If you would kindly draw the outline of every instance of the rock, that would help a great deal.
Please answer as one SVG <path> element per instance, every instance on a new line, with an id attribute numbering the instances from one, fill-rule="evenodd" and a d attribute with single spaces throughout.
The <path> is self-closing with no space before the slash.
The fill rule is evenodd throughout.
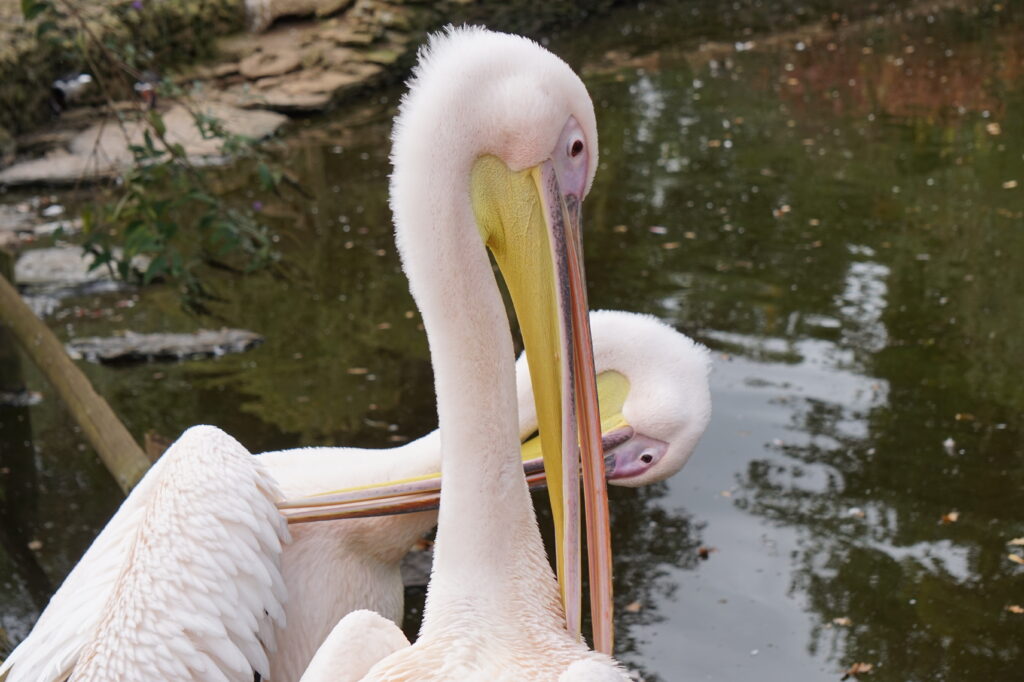
<path id="1" fill-rule="evenodd" d="M 263 337 L 253 332 L 245 330 L 223 328 L 219 330 L 200 330 L 194 333 L 169 333 L 143 334 L 127 331 L 121 336 L 84 338 L 72 341 L 65 347 L 72 358 L 106 363 L 121 362 L 143 362 L 157 360 L 176 360 L 203 357 L 214 357 L 229 353 L 242 352 L 254 347 L 263 341 Z"/>
<path id="2" fill-rule="evenodd" d="M 35 215 L 27 207 L 8 204 L 0 205 L 0 234 L 7 233 L 26 232 L 30 232 L 36 219 Z"/>
<path id="3" fill-rule="evenodd" d="M 296 50 L 280 50 L 271 52 L 257 52 L 242 60 L 238 66 L 239 72 L 245 77 L 251 80 L 255 80 L 264 77 L 281 75 L 298 69 L 302 63 L 301 53 Z"/>
<path id="4" fill-rule="evenodd" d="M 21 407 L 28 407 L 36 405 L 42 402 L 43 398 L 42 394 L 38 392 L 26 389 L 22 389 L 17 391 L 0 391 L 0 406 Z"/>
<path id="5" fill-rule="evenodd" d="M 117 173 L 117 169 L 110 161 L 96 157 L 83 157 L 62 151 L 37 159 L 17 163 L 0 172 L 0 185 L 16 186 L 31 185 L 74 185 L 83 180 L 96 180 L 114 177 Z"/>
<path id="6" fill-rule="evenodd" d="M 284 112 L 308 112 L 326 109 L 340 98 L 345 92 L 361 87 L 374 75 L 380 71 L 380 66 L 365 64 L 353 69 L 356 73 L 338 71 L 308 70 L 293 76 L 262 79 L 256 83 L 258 92 L 237 87 L 233 92 L 237 98 L 236 102 L 243 106 L 258 108 L 266 108 Z"/>
<path id="7" fill-rule="evenodd" d="M 402 56 L 403 52 L 396 49 L 379 49 L 362 53 L 361 58 L 368 62 L 387 66 L 393 64 Z"/>
<path id="8" fill-rule="evenodd" d="M 42 289 L 80 286 L 88 283 L 114 280 L 108 268 L 100 267 L 90 270 L 93 259 L 81 246 L 64 246 L 30 250 L 22 253 L 15 264 L 14 279 L 19 285 Z M 144 270 L 148 265 L 148 259 L 140 256 L 133 260 L 133 264 L 137 269 Z"/>
<path id="9" fill-rule="evenodd" d="M 99 123 L 82 132 L 72 140 L 70 147 L 72 153 L 79 156 L 86 156 L 93 153 L 113 164 L 124 165 L 131 163 L 134 159 L 128 146 L 143 144 L 144 134 L 150 127 L 141 120 L 125 124 L 124 128 L 108 123 Z M 228 133 L 259 139 L 269 136 L 287 121 L 286 117 L 268 112 L 253 112 L 218 103 L 207 102 L 196 106 L 198 111 L 221 121 Z M 220 154 L 222 141 L 216 138 L 205 138 L 196 126 L 192 113 L 182 105 L 177 105 L 162 116 L 166 131 L 166 137 L 169 142 L 181 144 L 189 157 L 211 156 Z"/>
<path id="10" fill-rule="evenodd" d="M 341 26 L 336 28 L 325 29 L 320 33 L 321 37 L 328 39 L 342 46 L 365 46 L 371 44 L 376 40 L 377 36 L 370 32 L 360 31 L 348 26 Z"/>
<path id="11" fill-rule="evenodd" d="M 252 31 L 259 32 L 266 30 L 276 19 L 286 16 L 306 16 L 314 14 L 319 17 L 327 16 L 348 8 L 355 0 L 245 0 L 245 6 L 247 21 Z"/>
<path id="12" fill-rule="evenodd" d="M 107 120 L 93 125 L 72 137 L 68 151 L 60 151 L 43 158 L 22 162 L 0 172 L 0 185 L 22 185 L 37 184 L 60 185 L 115 176 L 134 161 L 130 146 L 142 144 L 148 125 L 141 121 L 130 121 L 120 125 Z M 287 121 L 286 117 L 273 113 L 246 110 L 215 102 L 205 102 L 195 105 L 201 112 L 220 120 L 229 133 L 259 139 L 269 136 Z M 163 115 L 167 141 L 181 144 L 189 157 L 220 156 L 222 141 L 216 138 L 205 138 L 196 126 L 192 114 L 183 105 L 176 105 Z"/>

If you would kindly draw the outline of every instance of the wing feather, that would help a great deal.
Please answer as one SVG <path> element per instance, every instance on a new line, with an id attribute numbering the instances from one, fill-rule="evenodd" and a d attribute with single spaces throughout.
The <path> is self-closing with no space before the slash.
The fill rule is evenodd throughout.
<path id="1" fill-rule="evenodd" d="M 273 503 L 281 498 L 276 485 L 263 466 L 236 441 L 215 427 L 201 426 L 187 430 L 138 485 L 60 588 L 28 637 L 0 668 L 0 677 L 9 670 L 8 682 L 23 680 L 97 680 L 187 679 L 222 682 L 249 681 L 254 669 L 265 676 L 269 669 L 266 650 L 272 650 L 274 625 L 283 626 L 285 589 L 280 572 L 280 553 L 289 539 L 287 525 Z"/>

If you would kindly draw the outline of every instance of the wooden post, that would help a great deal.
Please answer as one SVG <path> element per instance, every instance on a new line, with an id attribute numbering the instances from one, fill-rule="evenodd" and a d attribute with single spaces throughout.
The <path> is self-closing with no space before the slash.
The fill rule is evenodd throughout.
<path id="1" fill-rule="evenodd" d="M 64 347 L 48 327 L 35 315 L 8 280 L 0 273 L 0 322 L 7 326 L 34 363 L 44 374 L 68 410 L 121 488 L 127 494 L 149 468 L 150 461 L 108 404 L 94 389 L 88 379 L 66 353 Z"/>

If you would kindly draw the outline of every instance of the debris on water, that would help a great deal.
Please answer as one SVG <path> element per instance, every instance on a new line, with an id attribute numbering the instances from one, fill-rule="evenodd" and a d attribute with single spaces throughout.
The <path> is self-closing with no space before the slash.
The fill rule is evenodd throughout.
<path id="1" fill-rule="evenodd" d="M 1006 606 L 1006 610 L 1011 613 L 1018 615 L 1024 614 L 1024 607 L 1014 604 Z"/>
<path id="2" fill-rule="evenodd" d="M 956 443 L 951 437 L 947 437 L 942 444 L 944 449 L 948 455 L 954 455 L 955 453 Z"/>
<path id="3" fill-rule="evenodd" d="M 28 549 L 32 551 L 37 551 L 41 550 L 43 546 L 43 542 L 37 539 L 33 539 L 27 543 Z"/>
<path id="4" fill-rule="evenodd" d="M 701 546 L 698 549 L 698 557 L 702 560 L 708 560 L 711 554 L 716 552 L 719 550 L 715 547 L 711 547 Z"/>
<path id="5" fill-rule="evenodd" d="M 176 360 L 215 356 L 249 350 L 263 341 L 263 336 L 247 330 L 223 328 L 219 330 L 200 330 L 194 333 L 169 333 L 143 334 L 127 331 L 122 335 L 109 337 L 91 337 L 74 340 L 65 347 L 72 358 L 104 363 L 123 362 L 143 362 L 155 360 Z"/>
<path id="6" fill-rule="evenodd" d="M 1015 538 L 1009 541 L 1007 545 L 1014 546 L 1024 546 L 1024 536 L 1019 538 Z"/>
<path id="7" fill-rule="evenodd" d="M 364 375 L 368 374 L 369 370 L 367 368 L 359 367 L 351 367 L 346 370 L 348 374 L 353 375 Z"/>
<path id="8" fill-rule="evenodd" d="M 861 508 L 857 507 L 851 507 L 847 512 L 847 516 L 856 518 L 861 519 L 865 518 L 866 514 Z"/>
<path id="9" fill-rule="evenodd" d="M 1017 554 L 1011 553 L 1007 555 L 1010 561 L 1019 565 L 1024 565 L 1024 556 L 1019 555 Z"/>
<path id="10" fill-rule="evenodd" d="M 759 650 L 757 649 L 752 649 L 750 652 L 750 656 L 756 656 L 759 654 Z"/>
<path id="11" fill-rule="evenodd" d="M 1009 180 L 1001 184 L 1004 189 L 1012 189 L 1018 186 L 1018 180 Z"/>
<path id="12" fill-rule="evenodd" d="M 985 128 L 987 132 L 991 135 L 995 136 L 1001 134 L 1001 125 L 997 122 L 993 122 L 987 124 Z"/>
<path id="13" fill-rule="evenodd" d="M 956 510 L 953 510 L 942 515 L 940 519 L 940 525 L 946 525 L 954 523 L 958 521 L 960 513 Z"/>
<path id="14" fill-rule="evenodd" d="M 624 610 L 629 613 L 639 613 L 642 609 L 642 604 L 638 601 L 634 601 L 624 607 Z"/>
<path id="15" fill-rule="evenodd" d="M 832 624 L 842 627 L 848 627 L 852 626 L 852 620 L 848 617 L 839 617 L 832 619 Z"/>
<path id="16" fill-rule="evenodd" d="M 59 204 L 53 204 L 48 206 L 42 210 L 42 215 L 45 217 L 55 217 L 61 215 L 64 211 L 63 206 Z"/>
<path id="17" fill-rule="evenodd" d="M 0 406 L 19 407 L 28 407 L 36 405 L 42 402 L 43 397 L 41 393 L 24 389 L 17 391 L 0 391 Z"/>
<path id="18" fill-rule="evenodd" d="M 665 226 L 651 226 L 648 231 L 653 234 L 662 235 L 667 234 L 668 230 Z"/>
<path id="19" fill-rule="evenodd" d="M 673 250 L 678 248 L 681 246 L 681 242 L 670 242 L 662 244 L 662 248 L 666 250 Z"/>
<path id="20" fill-rule="evenodd" d="M 841 680 L 846 680 L 850 678 L 865 674 L 870 674 L 874 668 L 873 664 L 861 662 L 858 662 L 851 665 L 845 672 Z"/>

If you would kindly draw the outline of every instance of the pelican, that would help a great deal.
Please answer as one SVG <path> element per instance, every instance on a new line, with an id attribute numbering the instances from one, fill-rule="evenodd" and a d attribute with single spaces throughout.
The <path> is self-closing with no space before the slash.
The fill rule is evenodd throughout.
<path id="1" fill-rule="evenodd" d="M 593 107 L 583 83 L 565 63 L 529 39 L 467 27 L 435 35 L 423 52 L 397 117 L 393 141 L 391 195 L 399 252 L 427 333 L 433 363 L 442 452 L 442 479 L 435 552 L 422 628 L 415 644 L 397 650 L 370 668 L 364 680 L 628 680 L 611 655 L 610 549 L 603 476 L 594 473 L 601 460 L 591 344 L 579 238 L 580 207 L 597 167 L 597 134 Z M 505 309 L 488 256 L 489 249 L 502 273 L 520 323 L 534 391 L 555 526 L 557 583 L 548 564 L 520 462 L 513 345 Z M 590 650 L 579 635 L 579 484 L 575 478 L 582 458 L 595 643 L 602 652 Z"/>
<path id="2" fill-rule="evenodd" d="M 634 487 L 663 480 L 679 471 L 693 452 L 710 416 L 707 349 L 653 317 L 618 311 L 591 312 L 595 367 L 598 377 L 608 479 L 611 484 Z M 285 618 L 269 623 L 276 648 L 268 653 L 269 681 L 297 680 L 331 629 L 347 613 L 366 608 L 400 624 L 403 611 L 400 562 L 413 543 L 437 523 L 437 513 L 427 512 L 292 525 L 290 542 L 284 546 L 279 562 L 286 599 L 281 600 Z M 133 492 L 53 598 L 31 634 L 0 669 L 13 671 L 9 680 L 65 680 L 88 636 L 98 623 L 132 541 L 141 506 L 158 480 L 165 477 L 161 462 L 173 457 L 184 457 L 199 470 L 204 469 L 204 439 L 213 448 L 230 437 L 208 426 L 187 430 Z M 391 481 L 440 476 L 440 433 L 436 431 L 398 448 L 375 450 L 322 447 L 267 452 L 254 458 L 287 503 L 279 503 L 289 514 L 302 508 L 303 499 L 339 488 L 365 488 L 368 495 L 384 496 L 399 486 Z M 537 421 L 527 362 L 522 355 L 516 365 L 519 419 L 524 459 L 531 460 L 538 450 Z M 356 632 L 371 632 L 372 617 L 363 615 Z M 325 506 L 307 514 L 314 518 L 331 512 Z M 326 651 L 337 650 L 332 641 L 325 644 Z M 333 640 L 348 638 L 341 629 Z M 394 641 L 386 631 L 380 641 Z"/>

